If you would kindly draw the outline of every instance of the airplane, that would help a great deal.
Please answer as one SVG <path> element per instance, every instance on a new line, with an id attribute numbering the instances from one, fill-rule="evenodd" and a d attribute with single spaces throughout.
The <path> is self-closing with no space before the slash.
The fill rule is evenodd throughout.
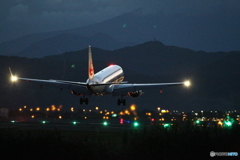
<path id="1" fill-rule="evenodd" d="M 9 66 L 9 70 L 11 75 L 11 79 L 14 83 L 18 80 L 29 82 L 37 82 L 41 84 L 40 87 L 44 84 L 55 84 L 61 90 L 65 88 L 70 89 L 72 94 L 76 96 L 81 96 L 80 100 L 80 104 L 86 103 L 86 106 L 89 102 L 89 100 L 86 96 L 90 96 L 94 95 L 101 96 L 106 95 L 121 96 L 117 101 L 117 105 L 126 105 L 126 99 L 122 98 L 125 96 L 137 97 L 143 95 L 143 90 L 154 89 L 160 89 L 161 93 L 161 86 L 172 86 L 181 85 L 190 86 L 190 81 L 179 82 L 171 83 L 130 83 L 123 81 L 124 77 L 124 73 L 122 68 L 118 65 L 111 65 L 98 72 L 95 75 L 94 70 L 93 61 L 92 57 L 91 46 L 88 46 L 88 79 L 84 82 L 79 82 L 60 80 L 49 79 L 49 80 L 36 79 L 26 78 L 20 78 L 12 74 L 10 67 Z"/>

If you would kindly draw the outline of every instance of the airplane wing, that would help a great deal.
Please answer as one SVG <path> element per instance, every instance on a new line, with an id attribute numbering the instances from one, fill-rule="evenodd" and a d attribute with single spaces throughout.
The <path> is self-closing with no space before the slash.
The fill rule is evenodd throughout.
<path id="1" fill-rule="evenodd" d="M 161 89 L 164 86 L 169 86 L 184 85 L 188 87 L 190 84 L 189 80 L 184 82 L 167 83 L 150 83 L 134 84 L 124 84 L 114 85 L 112 89 L 112 92 L 114 96 L 123 95 L 127 94 L 129 92 L 133 92 L 141 90 L 157 89 Z"/>
<path id="2" fill-rule="evenodd" d="M 24 78 L 20 78 L 12 75 L 12 72 L 11 75 L 11 80 L 14 82 L 19 81 L 17 80 L 28 82 L 35 82 L 41 85 L 39 86 L 42 87 L 46 85 L 51 86 L 57 87 L 58 88 L 62 90 L 63 89 L 65 89 L 74 90 L 78 92 L 86 95 L 90 95 L 92 94 L 87 88 L 87 83 L 81 82 L 68 81 L 58 80 L 51 79 L 47 80 L 38 79 Z"/>

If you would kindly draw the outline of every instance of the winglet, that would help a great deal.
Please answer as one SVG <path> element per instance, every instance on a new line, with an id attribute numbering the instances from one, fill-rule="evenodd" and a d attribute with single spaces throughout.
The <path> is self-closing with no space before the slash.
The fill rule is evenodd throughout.
<path id="1" fill-rule="evenodd" d="M 13 76 L 10 66 L 9 69 L 10 72 L 12 78 Z"/>
<path id="2" fill-rule="evenodd" d="M 94 78 L 94 70 L 92 58 L 91 47 L 92 46 L 89 46 L 88 51 L 88 75 L 90 80 Z"/>

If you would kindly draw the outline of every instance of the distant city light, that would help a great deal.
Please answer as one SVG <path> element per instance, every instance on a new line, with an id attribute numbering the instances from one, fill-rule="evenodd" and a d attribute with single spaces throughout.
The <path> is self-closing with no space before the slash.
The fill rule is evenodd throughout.
<path id="1" fill-rule="evenodd" d="M 130 108 L 131 111 L 135 111 L 136 110 L 136 106 L 135 105 L 131 105 Z"/>

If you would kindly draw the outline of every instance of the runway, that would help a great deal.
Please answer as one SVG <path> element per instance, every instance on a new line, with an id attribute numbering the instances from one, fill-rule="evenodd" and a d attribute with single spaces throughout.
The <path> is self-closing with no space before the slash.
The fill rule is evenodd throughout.
<path id="1" fill-rule="evenodd" d="M 39 130 L 43 129 L 52 130 L 54 129 L 68 131 L 87 131 L 106 132 L 122 132 L 131 128 L 141 128 L 141 126 L 135 127 L 131 124 L 114 124 L 108 123 L 104 125 L 102 121 L 102 123 L 98 122 L 86 122 L 71 121 L 54 122 L 48 121 L 28 122 L 21 122 L 13 121 L 9 121 L 7 122 L 1 122 L 0 125 L 0 129 L 22 130 Z"/>

